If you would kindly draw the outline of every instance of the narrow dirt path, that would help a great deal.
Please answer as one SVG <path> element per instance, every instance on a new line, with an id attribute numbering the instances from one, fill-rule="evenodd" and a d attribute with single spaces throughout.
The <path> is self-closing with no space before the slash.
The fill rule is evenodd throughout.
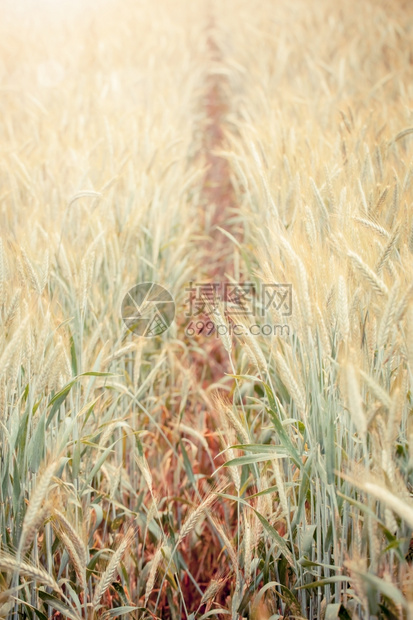
<path id="1" fill-rule="evenodd" d="M 225 133 L 229 104 L 229 83 L 224 71 L 224 58 L 217 42 L 215 20 L 210 14 L 208 21 L 207 35 L 210 69 L 202 102 L 204 117 L 202 150 L 199 156 L 201 164 L 208 166 L 203 181 L 199 213 L 200 231 L 203 241 L 199 248 L 203 261 L 202 283 L 219 285 L 221 294 L 224 290 L 224 284 L 234 277 L 233 244 L 220 228 L 237 237 L 237 232 L 231 224 L 231 218 L 236 207 L 235 193 L 231 181 L 231 171 L 227 160 L 218 152 L 225 147 Z M 197 338 L 202 353 L 192 350 L 188 361 L 195 374 L 194 391 L 194 414 L 203 413 L 205 417 L 205 435 L 211 456 L 215 458 L 221 451 L 222 447 L 217 433 L 217 413 L 207 394 L 212 385 L 221 384 L 226 398 L 230 400 L 233 389 L 233 381 L 226 381 L 226 390 L 222 382 L 226 374 L 232 373 L 229 357 L 216 331 L 210 336 L 200 334 Z M 219 569 L 225 574 L 231 570 L 222 553 L 220 539 L 207 528 L 200 543 L 198 558 L 192 553 L 185 554 L 189 569 L 195 577 L 206 588 Z M 189 577 L 185 576 L 181 585 L 188 610 L 197 609 L 201 597 Z M 200 447 L 197 469 L 208 475 L 212 474 L 210 462 Z M 221 599 L 223 606 L 230 591 L 230 583 L 217 596 L 216 601 Z M 211 321 L 205 312 L 194 320 Z M 234 510 L 230 520 L 236 529 L 237 516 Z M 215 461 L 215 468 L 223 462 L 223 457 Z M 216 513 L 220 514 L 222 507 L 216 505 Z"/>
<path id="2" fill-rule="evenodd" d="M 208 17 L 207 32 L 207 45 L 210 67 L 203 99 L 201 103 L 204 109 L 204 117 L 202 150 L 199 156 L 201 165 L 207 165 L 207 170 L 203 181 L 199 214 L 200 230 L 203 240 L 198 252 L 203 258 L 202 282 L 218 287 L 220 301 L 225 301 L 225 286 L 234 276 L 234 245 L 223 230 L 227 231 L 235 238 L 239 238 L 239 232 L 231 221 L 236 208 L 236 198 L 231 179 L 231 171 L 227 159 L 219 153 L 225 146 L 225 133 L 227 129 L 227 119 L 230 109 L 230 86 L 225 70 L 225 59 L 219 44 L 214 16 L 210 13 Z M 216 331 L 210 336 L 201 334 L 200 344 L 205 352 L 208 368 L 207 381 L 203 386 L 205 390 L 209 383 L 220 381 L 225 374 L 232 372 L 227 354 Z M 206 322 L 211 320 L 205 313 L 202 319 Z"/>
<path id="3" fill-rule="evenodd" d="M 213 16 L 209 18 L 208 35 L 208 49 L 210 54 L 211 70 L 208 77 L 207 92 L 205 101 L 206 123 L 203 148 L 205 160 L 208 167 L 203 186 L 203 222 L 209 237 L 205 248 L 211 259 L 209 271 L 209 276 L 212 282 L 225 278 L 225 274 L 233 275 L 232 252 L 232 245 L 227 237 L 217 227 L 221 227 L 235 235 L 236 231 L 232 230 L 230 219 L 235 206 L 235 195 L 231 180 L 230 168 L 227 160 L 219 154 L 219 150 L 223 148 L 224 142 L 226 119 L 229 109 L 228 97 L 229 91 L 228 80 L 224 72 L 219 70 L 223 67 L 223 56 L 217 41 L 215 23 Z"/>

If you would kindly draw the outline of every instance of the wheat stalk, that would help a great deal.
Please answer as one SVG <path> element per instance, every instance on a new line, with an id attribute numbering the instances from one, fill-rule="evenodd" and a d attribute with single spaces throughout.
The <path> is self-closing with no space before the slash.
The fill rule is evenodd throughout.
<path id="1" fill-rule="evenodd" d="M 40 566 L 35 566 L 27 562 L 19 561 L 12 556 L 2 551 L 0 555 L 0 569 L 6 572 L 16 572 L 26 577 L 28 577 L 51 588 L 56 592 L 63 594 L 60 587 L 52 576 Z"/>
<path id="2" fill-rule="evenodd" d="M 119 565 L 125 552 L 134 538 L 136 534 L 135 526 L 130 526 L 118 547 L 112 556 L 110 561 L 105 571 L 101 577 L 99 582 L 95 588 L 92 601 L 92 607 L 96 607 L 99 603 L 103 595 L 111 583 L 115 575 Z"/>
<path id="3" fill-rule="evenodd" d="M 201 597 L 200 607 L 205 604 L 210 603 L 216 596 L 222 588 L 226 581 L 224 577 L 219 577 L 215 579 L 212 579 L 209 585 L 203 594 L 202 599 Z"/>
<path id="4" fill-rule="evenodd" d="M 338 311 L 339 324 L 342 335 L 344 339 L 347 339 L 350 331 L 349 316 L 347 294 L 346 285 L 343 277 L 339 275 L 338 288 L 338 295 L 337 299 Z"/>
<path id="5" fill-rule="evenodd" d="M 216 496 L 214 493 L 210 492 L 204 499 L 201 504 L 191 511 L 185 520 L 181 527 L 177 541 L 176 546 L 177 548 L 182 541 L 196 526 L 199 521 L 205 513 L 212 505 L 216 500 Z"/>
<path id="6" fill-rule="evenodd" d="M 347 363 L 345 369 L 348 404 L 350 413 L 358 432 L 363 436 L 365 436 L 367 429 L 367 423 L 365 414 L 363 410 L 362 402 L 358 380 L 354 366 L 350 363 Z"/>
<path id="7" fill-rule="evenodd" d="M 156 575 L 159 565 L 163 558 L 162 549 L 162 545 L 160 545 L 155 553 L 153 558 L 151 561 L 151 566 L 147 581 L 146 589 L 145 590 L 145 594 L 144 605 L 146 606 L 149 598 L 152 592 L 155 582 Z"/>
<path id="8" fill-rule="evenodd" d="M 305 401 L 305 397 L 301 390 L 290 369 L 286 363 L 282 355 L 277 351 L 275 358 L 277 363 L 277 367 L 283 382 L 287 388 L 288 391 L 291 396 L 296 404 L 301 413 L 305 413 L 306 405 Z"/>
<path id="9" fill-rule="evenodd" d="M 39 525 L 39 514 L 43 514 L 42 507 L 43 503 L 49 490 L 50 485 L 59 463 L 57 462 L 52 462 L 45 470 L 38 481 L 34 490 L 30 498 L 29 504 L 26 511 L 23 523 L 21 537 L 19 543 L 19 556 L 21 557 L 30 545 Z M 40 522 L 42 522 L 43 516 Z"/>
<path id="10" fill-rule="evenodd" d="M 390 233 L 384 228 L 380 225 L 379 224 L 367 219 L 359 217 L 353 217 L 352 219 L 357 222 L 361 224 L 369 229 L 373 230 L 379 234 L 381 236 L 387 239 L 391 238 L 390 237 Z"/>
<path id="11" fill-rule="evenodd" d="M 362 274 L 376 292 L 381 295 L 388 295 L 388 290 L 386 286 L 383 281 L 379 278 L 377 276 L 371 268 L 363 261 L 359 255 L 351 251 L 348 251 L 347 254 L 354 264 Z"/>
<path id="12" fill-rule="evenodd" d="M 84 542 L 81 538 L 78 533 L 62 512 L 55 508 L 53 508 L 53 518 L 58 521 L 60 527 L 65 533 L 73 545 L 76 552 L 80 560 L 82 566 L 86 567 L 87 561 L 87 553 Z"/>

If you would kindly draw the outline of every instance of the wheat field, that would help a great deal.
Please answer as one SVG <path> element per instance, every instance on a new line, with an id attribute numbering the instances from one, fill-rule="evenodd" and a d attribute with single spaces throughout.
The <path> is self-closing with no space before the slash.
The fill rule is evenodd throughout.
<path id="1" fill-rule="evenodd" d="M 233 620 L 413 618 L 413 7 L 403 0 L 337 3 L 332 0 L 196 0 L 73 0 L 0 0 L 0 525 L 0 617 L 14 619 L 204 619 L 226 617 Z M 124 301 L 134 286 L 157 282 L 174 298 L 174 318 L 167 330 L 141 335 L 124 320 Z"/>

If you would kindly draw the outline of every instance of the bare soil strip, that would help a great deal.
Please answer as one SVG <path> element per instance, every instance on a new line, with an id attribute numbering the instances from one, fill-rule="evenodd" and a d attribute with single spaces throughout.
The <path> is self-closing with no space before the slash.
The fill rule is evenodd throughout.
<path id="1" fill-rule="evenodd" d="M 204 114 L 202 149 L 199 156 L 201 164 L 207 167 L 202 187 L 199 218 L 201 225 L 200 235 L 203 241 L 199 249 L 200 255 L 204 256 L 202 278 L 203 283 L 218 284 L 222 302 L 226 290 L 224 286 L 234 274 L 233 244 L 223 230 L 227 231 L 235 238 L 240 236 L 230 220 L 236 208 L 236 198 L 231 179 L 231 171 L 227 159 L 219 153 L 225 146 L 225 136 L 227 117 L 229 110 L 229 86 L 228 79 L 224 71 L 225 61 L 216 36 L 216 27 L 214 17 L 210 15 L 207 28 L 207 45 L 209 56 L 210 69 L 207 79 L 205 92 L 201 103 L 204 107 Z M 218 334 L 215 330 L 209 337 L 201 335 L 201 344 L 206 356 L 201 362 L 196 354 L 197 362 L 203 364 L 202 373 L 204 378 L 202 388 L 206 390 L 208 386 L 220 381 L 226 373 L 232 373 L 227 353 Z M 210 321 L 211 317 L 206 314 L 202 317 L 205 322 Z"/>
<path id="2" fill-rule="evenodd" d="M 203 219 L 205 232 L 209 233 L 209 238 L 206 244 L 206 254 L 210 256 L 211 260 L 208 274 L 212 281 L 224 280 L 225 274 L 232 274 L 233 268 L 231 259 L 232 245 L 227 237 L 218 228 L 223 228 L 235 236 L 235 231 L 231 230 L 230 217 L 235 205 L 235 195 L 231 181 L 230 168 L 227 160 L 219 154 L 219 150 L 223 148 L 226 119 L 229 110 L 228 99 L 228 80 L 224 73 L 219 70 L 223 63 L 222 53 L 214 35 L 215 27 L 214 19 L 210 18 L 208 30 L 208 49 L 210 54 L 211 68 L 207 83 L 207 90 L 205 99 L 206 123 L 203 145 L 203 156 L 208 167 L 203 184 Z"/>
<path id="3" fill-rule="evenodd" d="M 223 56 L 215 37 L 215 24 L 212 17 L 209 21 L 207 39 L 211 70 L 208 76 L 203 102 L 205 114 L 202 151 L 199 155 L 203 165 L 207 166 L 202 189 L 199 218 L 202 228 L 200 232 L 203 240 L 200 252 L 205 258 L 202 283 L 220 283 L 222 292 L 224 283 L 234 274 L 233 261 L 233 243 L 219 228 L 226 230 L 237 238 L 237 232 L 231 225 L 231 216 L 235 207 L 235 195 L 231 180 L 230 168 L 226 159 L 218 153 L 224 147 L 226 118 L 229 110 L 228 99 L 228 80 L 220 68 L 223 64 Z M 214 332 L 209 338 L 201 333 L 199 343 L 203 350 L 203 355 L 196 351 L 192 351 L 189 362 L 196 375 L 197 393 L 202 392 L 202 398 L 196 396 L 193 405 L 195 412 L 206 409 L 205 421 L 206 425 L 205 435 L 211 455 L 215 457 L 221 452 L 222 446 L 215 430 L 217 422 L 214 408 L 206 395 L 210 392 L 209 388 L 213 385 L 221 383 L 226 374 L 232 372 L 229 361 L 228 355 L 218 334 Z M 201 561 L 193 556 L 192 552 L 186 554 L 183 550 L 190 572 L 206 587 L 218 569 L 227 572 L 225 554 L 222 554 L 220 539 L 208 527 L 203 533 L 204 542 L 200 551 Z M 199 594 L 190 578 L 186 574 L 181 585 L 182 591 L 188 610 L 196 609 L 201 600 Z M 210 461 L 199 454 L 199 466 L 205 475 L 212 473 Z M 230 583 L 217 595 L 216 600 L 224 604 L 230 592 Z M 235 529 L 237 522 L 237 515 L 234 509 L 231 520 Z M 225 459 L 221 458 L 215 461 L 215 467 L 219 466 Z M 201 320 L 211 320 L 205 313 Z M 216 505 L 216 511 L 220 512 L 220 506 Z"/>

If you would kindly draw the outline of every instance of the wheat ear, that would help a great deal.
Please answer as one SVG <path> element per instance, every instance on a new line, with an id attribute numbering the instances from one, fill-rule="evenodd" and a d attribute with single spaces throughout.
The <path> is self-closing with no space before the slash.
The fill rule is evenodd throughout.
<path id="1" fill-rule="evenodd" d="M 124 538 L 112 557 L 107 567 L 95 589 L 95 590 L 92 602 L 92 607 L 96 607 L 107 589 L 111 583 L 124 554 L 135 535 L 135 527 L 131 526 L 128 530 Z"/>
<path id="2" fill-rule="evenodd" d="M 162 545 L 158 547 L 158 548 L 151 562 L 151 566 L 149 574 L 145 591 L 145 600 L 144 605 L 146 606 L 150 595 L 153 589 L 155 581 L 156 575 L 159 565 L 162 560 L 163 556 L 162 551 Z"/>
<path id="3" fill-rule="evenodd" d="M 18 557 L 21 557 L 30 545 L 37 530 L 39 521 L 38 517 L 42 510 L 42 504 L 48 491 L 52 479 L 57 468 L 58 463 L 52 462 L 46 469 L 38 481 L 30 499 L 28 507 L 25 514 L 19 546 Z"/>
<path id="4" fill-rule="evenodd" d="M 12 556 L 3 552 L 0 554 L 0 569 L 7 572 L 17 572 L 22 575 L 52 588 L 53 590 L 62 594 L 60 587 L 53 577 L 44 569 L 39 566 L 35 566 L 26 562 L 20 562 Z"/>

